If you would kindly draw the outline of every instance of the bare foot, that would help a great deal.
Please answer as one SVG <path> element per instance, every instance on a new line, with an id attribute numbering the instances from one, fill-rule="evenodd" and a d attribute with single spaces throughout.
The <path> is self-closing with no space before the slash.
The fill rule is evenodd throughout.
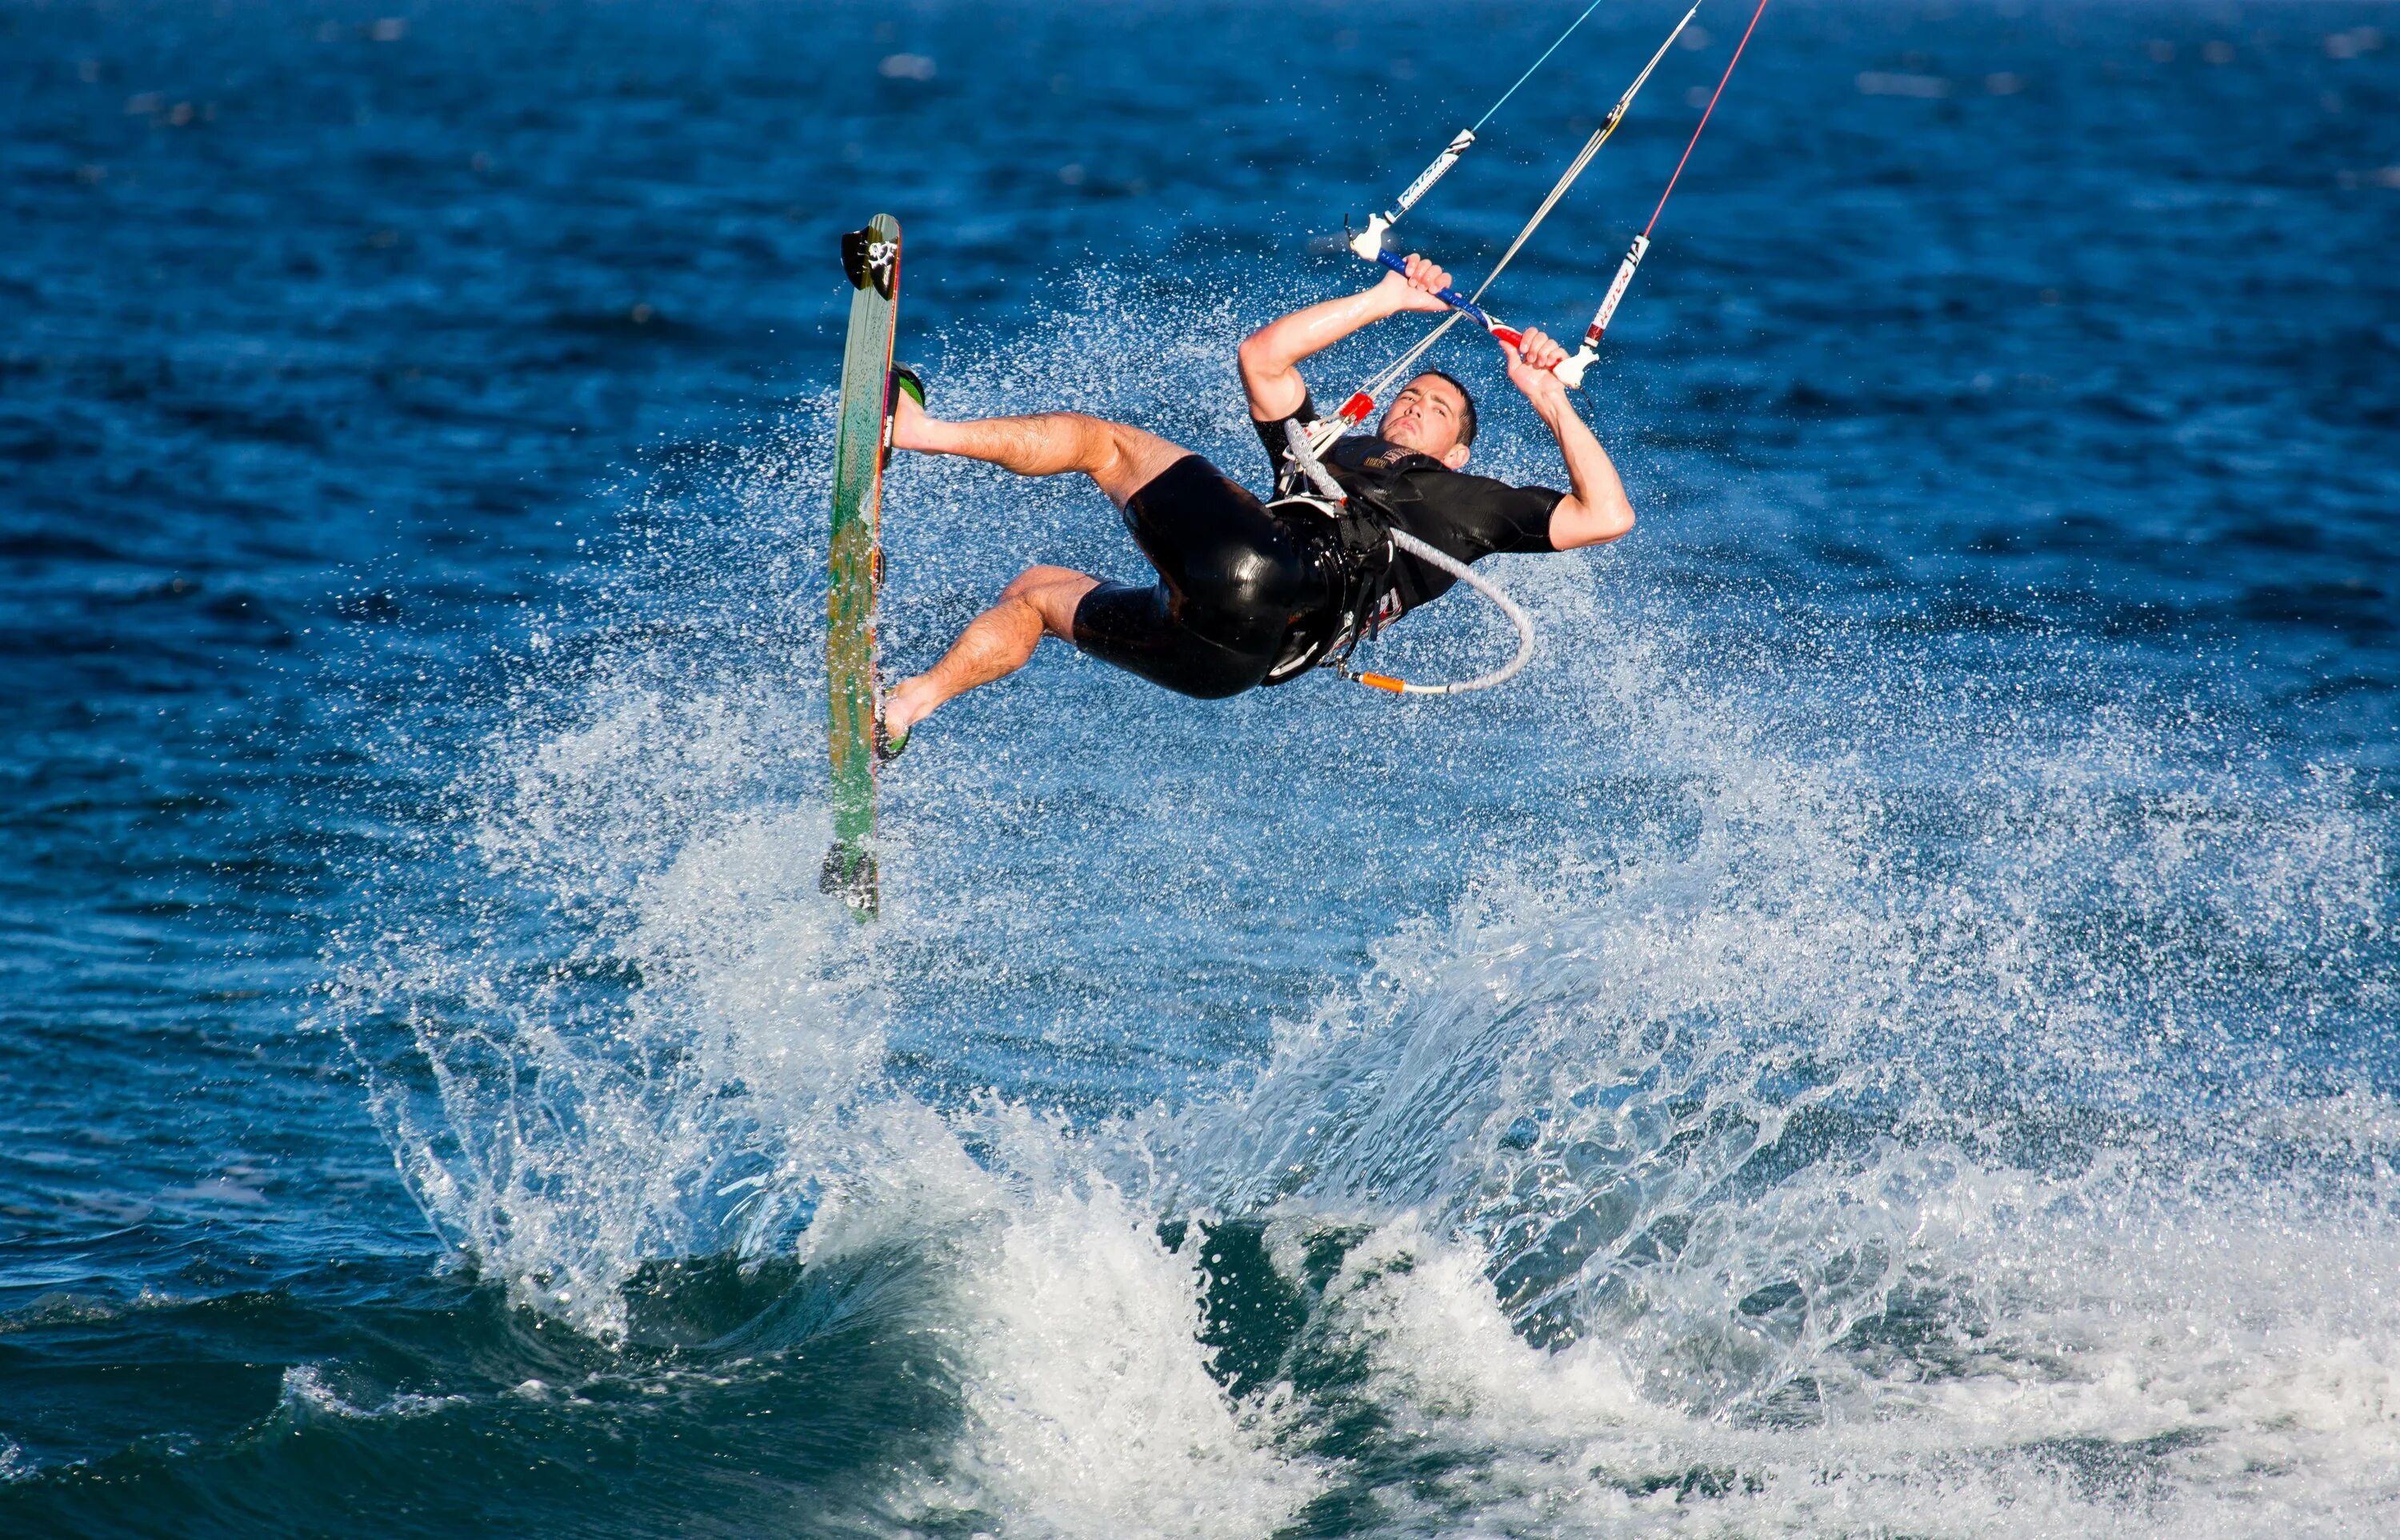
<path id="1" fill-rule="evenodd" d="M 920 675 L 903 681 L 884 693 L 880 703 L 887 737 L 895 740 L 903 738 L 940 702 L 934 696 L 934 688 L 926 675 Z"/>
<path id="2" fill-rule="evenodd" d="M 893 424 L 892 442 L 894 448 L 915 451 L 939 452 L 939 430 L 948 425 L 930 416 L 906 390 L 897 391 Z"/>

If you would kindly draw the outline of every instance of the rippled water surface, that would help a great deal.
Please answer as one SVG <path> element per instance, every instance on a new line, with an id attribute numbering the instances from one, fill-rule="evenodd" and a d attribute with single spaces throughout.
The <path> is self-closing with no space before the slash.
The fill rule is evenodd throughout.
<path id="1" fill-rule="evenodd" d="M 7 3 L 0 4 L 0 1531 L 12 1535 L 2377 1535 L 2400 1523 L 2400 947 L 2393 941 L 2400 628 L 2400 13 L 2389 5 L 1775 3 L 1692 162 L 1584 401 L 1643 514 L 1617 546 L 1490 564 L 1542 628 L 1538 666 L 1497 694 L 1402 703 L 1321 679 L 1212 705 L 1164 695 L 1063 650 L 937 716 L 887 779 L 886 917 L 863 929 L 824 897 L 823 559 L 841 230 L 888 209 L 907 231 L 903 342 L 947 411 L 1078 407 L 1139 420 L 1258 477 L 1231 360 L 1247 327 L 1365 279 L 1329 234 L 1384 203 L 1572 14 L 1567 6 L 534 4 Z M 1089 487 L 905 460 L 891 477 L 886 655 L 916 668 L 1019 566 L 1052 560 L 1132 577 L 1139 559 Z M 1491 296 L 1510 320 L 1573 331 L 1655 199 L 1749 12 L 1706 10 L 1589 175 Z M 1609 0 L 1403 228 L 1463 272 L 1484 266 L 1674 18 Z M 1458 337 L 1441 357 L 1484 394 L 1484 464 L 1528 482 L 1558 471 L 1486 347 Z M 1378 644 L 1401 672 L 1482 665 L 1506 638 L 1462 597 Z M 1411 334 L 1396 326 L 1311 365 L 1330 395 Z"/>

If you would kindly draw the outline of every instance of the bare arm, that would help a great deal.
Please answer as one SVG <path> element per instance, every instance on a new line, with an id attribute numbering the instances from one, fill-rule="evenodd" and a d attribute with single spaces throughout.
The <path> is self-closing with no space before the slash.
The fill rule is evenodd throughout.
<path id="1" fill-rule="evenodd" d="M 1508 349 L 1508 378 L 1526 397 L 1556 438 L 1568 470 L 1572 492 L 1554 508 L 1549 534 L 1553 549 L 1565 551 L 1613 540 L 1631 530 L 1636 518 L 1616 470 L 1600 443 L 1574 408 L 1566 388 L 1550 371 L 1567 350 L 1539 331 L 1526 331 L 1520 348 Z"/>
<path id="2" fill-rule="evenodd" d="M 1409 274 L 1387 273 L 1376 286 L 1355 294 L 1320 303 L 1277 320 L 1251 334 L 1241 345 L 1237 355 L 1251 417 L 1261 422 L 1279 421 L 1296 413 L 1306 395 L 1306 387 L 1295 364 L 1373 322 L 1405 311 L 1442 312 L 1448 307 L 1433 294 L 1451 281 L 1447 272 L 1413 253 L 1408 259 Z"/>

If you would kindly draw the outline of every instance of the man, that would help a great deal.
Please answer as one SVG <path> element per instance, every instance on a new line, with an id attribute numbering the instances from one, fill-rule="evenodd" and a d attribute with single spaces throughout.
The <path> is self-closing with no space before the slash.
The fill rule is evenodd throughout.
<path id="1" fill-rule="evenodd" d="M 1573 491 L 1515 486 L 1464 471 L 1477 430 L 1474 402 L 1459 382 L 1437 371 L 1420 375 L 1398 392 L 1373 435 L 1352 434 L 1329 446 L 1323 460 L 1352 505 L 1342 518 L 1299 503 L 1270 510 L 1201 457 L 1141 429 L 1071 412 L 949 423 L 933 418 L 905 392 L 895 394 L 894 447 L 985 460 L 1028 477 L 1083 471 L 1110 497 L 1158 576 L 1147 588 L 1105 581 L 1065 567 L 1037 566 L 1017 576 L 931 670 L 902 682 L 882 697 L 879 749 L 896 756 L 913 727 L 944 702 L 1023 667 L 1046 634 L 1181 694 L 1216 699 L 1293 677 L 1356 637 L 1446 592 L 1453 578 L 1430 565 L 1358 535 L 1378 521 L 1403 529 L 1465 563 L 1496 552 L 1567 551 L 1620 538 L 1635 520 L 1615 468 L 1551 372 L 1566 349 L 1534 330 L 1508 355 L 1508 376 L 1558 440 Z M 1316 417 L 1297 363 L 1374 321 L 1406 311 L 1441 312 L 1449 274 L 1415 254 L 1370 289 L 1284 316 L 1243 342 L 1238 358 L 1253 425 L 1283 473 L 1288 420 Z"/>

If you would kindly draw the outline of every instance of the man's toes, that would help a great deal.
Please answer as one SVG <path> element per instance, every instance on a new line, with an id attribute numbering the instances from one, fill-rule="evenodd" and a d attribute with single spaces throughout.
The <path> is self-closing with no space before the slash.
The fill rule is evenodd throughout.
<path id="1" fill-rule="evenodd" d="M 881 710 L 888 730 L 894 735 L 907 733 L 925 714 L 917 703 L 918 691 L 910 688 L 918 682 L 913 677 L 886 692 L 881 702 Z"/>

